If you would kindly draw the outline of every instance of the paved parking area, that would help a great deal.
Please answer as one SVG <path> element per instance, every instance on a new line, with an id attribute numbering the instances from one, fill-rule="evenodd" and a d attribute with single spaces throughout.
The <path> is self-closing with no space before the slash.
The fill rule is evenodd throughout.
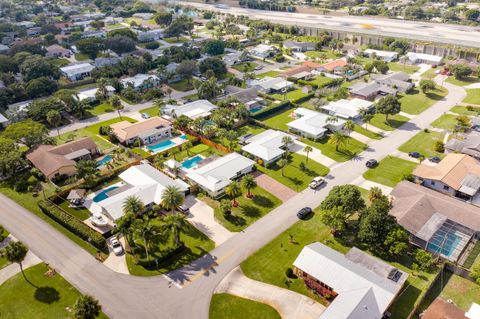
<path id="1" fill-rule="evenodd" d="M 112 270 L 116 272 L 125 274 L 129 274 L 128 267 L 126 263 L 126 258 L 125 253 L 119 256 L 115 255 L 108 240 L 107 240 L 109 251 L 109 257 L 102 263 L 106 266 Z M 125 250 L 125 240 L 123 236 L 119 236 L 119 240 Z"/>
<path id="2" fill-rule="evenodd" d="M 263 172 L 255 171 L 253 175 L 258 185 L 266 190 L 284 202 L 296 195 L 296 192 L 272 178 L 267 175 L 262 173 Z"/>

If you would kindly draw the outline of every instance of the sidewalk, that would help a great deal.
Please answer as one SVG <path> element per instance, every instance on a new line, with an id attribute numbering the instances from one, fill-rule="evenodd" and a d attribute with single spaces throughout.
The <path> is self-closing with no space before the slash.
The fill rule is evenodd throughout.
<path id="1" fill-rule="evenodd" d="M 372 139 L 366 136 L 354 131 L 353 131 L 351 132 L 350 133 L 350 137 L 351 137 L 359 141 L 368 145 L 371 141 L 372 143 Z"/>
<path id="2" fill-rule="evenodd" d="M 215 293 L 227 293 L 256 301 L 270 305 L 277 310 L 283 319 L 295 319 L 299 318 L 306 319 L 316 319 L 327 309 L 322 305 L 307 297 L 287 289 L 282 288 L 250 279 L 245 276 L 239 267 L 236 267 L 222 280 L 215 290 Z"/>
<path id="3" fill-rule="evenodd" d="M 365 189 L 369 191 L 372 187 L 376 187 L 380 188 L 385 195 L 389 195 L 393 189 L 391 187 L 365 179 L 363 176 L 359 176 L 358 178 L 354 180 L 351 184 L 352 184 Z"/>
<path id="4" fill-rule="evenodd" d="M 337 162 L 330 158 L 322 154 L 322 152 L 318 149 L 312 146 L 312 150 L 308 155 L 309 159 L 311 159 L 321 164 L 330 168 L 337 163 Z M 299 141 L 295 141 L 289 148 L 291 151 L 303 156 L 307 156 L 306 152 L 302 150 L 308 145 L 304 143 Z"/>

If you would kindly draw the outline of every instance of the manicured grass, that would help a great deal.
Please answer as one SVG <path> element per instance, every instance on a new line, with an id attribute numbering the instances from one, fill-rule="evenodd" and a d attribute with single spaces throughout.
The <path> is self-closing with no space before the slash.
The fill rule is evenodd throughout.
<path id="1" fill-rule="evenodd" d="M 317 176 L 325 176 L 330 172 L 329 168 L 310 159 L 306 164 L 306 157 L 295 153 L 290 153 L 289 158 L 289 163 L 284 168 L 284 173 L 282 177 L 282 168 L 276 163 L 275 163 L 267 168 L 259 165 L 258 169 L 269 176 L 283 184 L 298 192 L 306 188 L 313 178 Z M 303 162 L 306 166 L 306 170 L 301 170 L 299 164 Z"/>
<path id="2" fill-rule="evenodd" d="M 436 141 L 443 141 L 444 134 L 439 132 L 431 131 L 427 132 L 421 131 L 405 143 L 399 147 L 399 150 L 406 153 L 415 151 L 420 153 L 426 157 L 437 156 L 443 158 L 445 154 L 434 151 L 434 145 Z"/>
<path id="3" fill-rule="evenodd" d="M 446 80 L 446 82 L 459 86 L 465 86 L 469 85 L 473 83 L 479 82 L 479 79 L 475 77 L 471 76 L 465 78 L 460 80 L 455 78 L 454 76 L 449 76 Z"/>
<path id="4" fill-rule="evenodd" d="M 146 108 L 139 111 L 139 113 L 145 113 L 149 115 L 150 117 L 159 116 L 159 111 L 160 111 L 158 106 L 151 106 L 153 107 Z"/>
<path id="5" fill-rule="evenodd" d="M 309 94 L 304 93 L 301 88 L 297 88 L 299 89 L 290 90 L 292 91 L 287 92 L 286 96 L 283 94 L 271 94 L 270 96 L 276 99 L 281 101 L 288 100 L 292 101 L 306 96 Z"/>
<path id="6" fill-rule="evenodd" d="M 76 60 L 78 61 L 82 61 L 91 60 L 89 56 L 85 54 L 81 53 L 75 53 L 75 55 L 74 55 Z"/>
<path id="7" fill-rule="evenodd" d="M 373 139 L 378 140 L 383 138 L 383 136 L 379 134 L 372 131 L 368 130 L 368 125 L 367 128 L 366 128 L 357 124 L 355 124 L 354 129 L 354 131 L 367 137 Z"/>
<path id="8" fill-rule="evenodd" d="M 58 274 L 49 277 L 45 274 L 49 269 L 44 263 L 25 269 L 26 276 L 38 289 L 26 282 L 21 273 L 15 275 L 0 286 L 0 306 L 2 318 L 28 319 L 33 318 L 39 319 L 46 318 L 73 318 L 71 310 L 76 300 L 81 294 L 74 287 Z M 109 318 L 102 313 L 98 318 Z"/>
<path id="9" fill-rule="evenodd" d="M 389 62 L 388 64 L 390 71 L 396 72 L 400 71 L 404 72 L 408 74 L 412 74 L 416 72 L 421 68 L 419 67 L 414 65 L 410 65 L 396 62 Z"/>
<path id="10" fill-rule="evenodd" d="M 76 217 L 81 220 L 84 220 L 90 217 L 90 213 L 89 210 L 84 207 L 78 208 L 69 207 L 70 203 L 66 200 L 64 201 L 58 205 L 60 207 L 68 213 Z"/>
<path id="11" fill-rule="evenodd" d="M 277 311 L 272 307 L 266 304 L 243 298 L 228 294 L 214 294 L 210 303 L 209 318 L 212 319 L 223 319 L 227 318 L 232 319 L 246 319 L 250 318 L 263 319 L 280 319 L 281 317 Z"/>
<path id="12" fill-rule="evenodd" d="M 463 101 L 465 103 L 480 105 L 480 89 L 467 89 L 466 92 L 467 92 L 467 96 L 466 97 Z"/>
<path id="13" fill-rule="evenodd" d="M 456 115 L 448 114 L 444 114 L 433 122 L 430 124 L 434 127 L 443 129 L 448 130 L 453 130 L 456 124 L 457 124 Z"/>
<path id="14" fill-rule="evenodd" d="M 183 79 L 177 82 L 167 84 L 174 90 L 183 92 L 192 90 L 194 87 L 192 81 L 190 81 L 190 83 L 185 79 Z"/>
<path id="15" fill-rule="evenodd" d="M 281 72 L 279 71 L 271 70 L 273 71 L 269 71 L 262 73 L 256 75 L 257 78 L 263 78 L 268 76 L 271 77 L 275 77 L 279 76 Z"/>
<path id="16" fill-rule="evenodd" d="M 323 76 L 318 76 L 312 79 L 307 82 L 311 82 L 317 85 L 319 86 L 317 87 L 322 87 L 326 86 L 334 81 L 333 80 L 333 79 Z"/>
<path id="17" fill-rule="evenodd" d="M 342 56 L 340 55 L 342 54 L 335 53 L 330 50 L 324 50 L 320 51 L 310 51 L 304 52 L 304 53 L 307 57 L 315 59 L 318 58 L 332 59 L 336 59 Z"/>
<path id="18" fill-rule="evenodd" d="M 184 244 L 186 248 L 178 253 L 159 263 L 158 269 L 147 269 L 140 265 L 135 264 L 135 257 L 131 254 L 127 252 L 126 259 L 128 268 L 131 275 L 142 276 L 153 276 L 162 274 L 174 270 L 187 264 L 202 256 L 215 247 L 215 243 L 192 225 L 188 224 L 187 229 L 181 233 L 180 239 Z M 169 243 L 163 244 L 157 241 L 151 245 L 157 249 L 153 252 L 151 252 L 151 256 L 156 254 L 165 249 L 167 245 L 172 246 L 171 239 Z M 144 248 L 140 242 L 141 252 Z"/>
<path id="19" fill-rule="evenodd" d="M 287 123 L 292 122 L 294 119 L 290 117 L 290 113 L 291 114 L 293 110 L 290 108 L 282 112 L 278 113 L 277 113 L 267 118 L 262 120 L 263 123 L 272 128 L 287 131 L 288 129 Z"/>
<path id="20" fill-rule="evenodd" d="M 141 157 L 145 159 L 149 158 L 152 154 L 151 154 L 140 147 L 134 147 L 136 148 L 132 148 L 131 151 L 136 154 L 141 156 Z"/>
<path id="21" fill-rule="evenodd" d="M 242 135 L 245 134 L 249 133 L 250 134 L 256 135 L 266 130 L 262 127 L 251 124 L 247 125 L 246 125 L 239 129 Z"/>
<path id="22" fill-rule="evenodd" d="M 302 143 L 303 142 L 316 148 L 321 150 L 322 154 L 329 157 L 334 160 L 338 162 L 344 162 L 350 160 L 363 151 L 367 148 L 367 145 L 351 137 L 347 137 L 346 142 L 344 146 L 340 146 L 337 152 L 335 145 L 328 143 L 330 137 L 326 137 L 319 141 L 314 141 L 307 139 L 302 139 Z"/>
<path id="23" fill-rule="evenodd" d="M 411 174 L 414 169 L 418 164 L 411 161 L 402 159 L 397 157 L 388 156 L 381 160 L 375 168 L 370 169 L 363 174 L 363 178 L 391 187 L 393 187 L 402 180 L 404 176 Z"/>
<path id="24" fill-rule="evenodd" d="M 243 62 L 245 63 L 241 63 L 233 65 L 232 68 L 241 72 L 253 72 L 258 65 L 257 63 L 253 62 Z"/>
<path id="25" fill-rule="evenodd" d="M 419 114 L 431 106 L 436 102 L 442 99 L 448 92 L 445 88 L 441 87 L 437 87 L 437 89 L 427 93 L 426 94 L 420 91 L 414 89 L 412 93 L 404 94 L 398 99 L 401 104 L 401 110 L 409 114 Z"/>
<path id="26" fill-rule="evenodd" d="M 177 43 L 186 42 L 190 40 L 186 37 L 180 37 L 177 39 L 176 37 L 172 37 L 170 38 L 165 38 L 163 39 L 165 42 L 173 44 Z"/>
<path id="27" fill-rule="evenodd" d="M 475 116 L 477 116 L 479 113 L 480 115 L 480 107 L 476 107 L 472 106 L 467 108 L 467 106 L 457 106 L 459 105 L 455 106 L 449 111 L 456 113 L 460 115 Z M 470 107 L 470 111 L 469 109 Z"/>
<path id="28" fill-rule="evenodd" d="M 91 114 L 91 115 L 96 116 L 106 113 L 115 111 L 111 106 L 109 103 L 103 103 L 98 105 L 87 111 Z"/>
<path id="29" fill-rule="evenodd" d="M 393 116 L 389 116 L 388 121 L 387 123 L 385 120 L 385 115 L 383 114 L 375 114 L 373 118 L 369 124 L 386 131 L 392 131 L 396 129 L 404 124 L 410 120 L 407 117 L 397 114 Z"/>
<path id="30" fill-rule="evenodd" d="M 201 199 L 205 201 L 215 210 L 215 219 L 227 229 L 233 232 L 238 232 L 246 228 L 260 218 L 267 214 L 276 207 L 280 205 L 281 201 L 276 197 L 261 187 L 257 186 L 253 191 L 252 189 L 253 198 L 247 198 L 245 190 L 242 190 L 242 195 L 236 199 L 239 204 L 238 207 L 233 207 L 232 210 L 231 215 L 227 217 L 220 211 L 220 202 L 205 196 Z"/>

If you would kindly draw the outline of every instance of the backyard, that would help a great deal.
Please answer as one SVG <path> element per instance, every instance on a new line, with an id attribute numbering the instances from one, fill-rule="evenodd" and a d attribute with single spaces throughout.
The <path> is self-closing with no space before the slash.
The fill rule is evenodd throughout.
<path id="1" fill-rule="evenodd" d="M 277 100 L 283 101 L 286 100 L 294 101 L 307 96 L 308 94 L 303 92 L 303 89 L 301 88 L 296 88 L 296 89 L 289 91 L 285 94 L 270 94 L 271 97 Z"/>
<path id="2" fill-rule="evenodd" d="M 261 73 L 256 75 L 257 78 L 263 78 L 268 76 L 269 77 L 277 77 L 281 73 L 280 71 L 272 70 L 273 71 L 269 71 Z"/>
<path id="3" fill-rule="evenodd" d="M 471 104 L 480 105 L 480 89 L 467 89 L 466 92 L 467 92 L 467 96 L 466 97 L 463 101 L 465 103 Z"/>
<path id="4" fill-rule="evenodd" d="M 443 141 L 444 134 L 439 132 L 432 131 L 424 132 L 426 131 L 421 131 L 405 143 L 399 147 L 399 150 L 406 153 L 411 152 L 418 152 L 426 157 L 437 156 L 443 158 L 445 154 L 438 152 L 434 150 L 434 146 L 436 141 Z"/>
<path id="5" fill-rule="evenodd" d="M 345 145 L 339 146 L 338 152 L 334 144 L 329 143 L 329 137 L 326 137 L 318 141 L 313 141 L 309 139 L 303 138 L 302 142 L 318 149 L 321 150 L 322 154 L 329 157 L 334 160 L 338 162 L 344 162 L 350 160 L 366 149 L 367 145 L 351 137 L 346 137 Z"/>
<path id="6" fill-rule="evenodd" d="M 385 115 L 383 114 L 375 114 L 373 118 L 369 124 L 370 124 L 380 129 L 387 131 L 392 131 L 396 129 L 404 124 L 410 120 L 406 117 L 399 114 L 397 114 L 393 116 L 389 116 L 388 121 L 388 123 L 385 119 Z"/>
<path id="7" fill-rule="evenodd" d="M 281 130 L 286 131 L 288 131 L 288 128 L 287 123 L 291 122 L 295 119 L 289 116 L 291 114 L 293 110 L 292 108 L 289 108 L 284 111 L 271 115 L 264 119 L 262 119 L 262 122 L 266 125 L 272 128 Z"/>
<path id="8" fill-rule="evenodd" d="M 405 64 L 396 62 L 389 62 L 388 64 L 390 71 L 397 72 L 399 71 L 404 72 L 408 74 L 412 74 L 416 72 L 420 69 L 418 66 Z"/>
<path id="9" fill-rule="evenodd" d="M 411 174 L 414 169 L 418 164 L 411 161 L 392 156 L 388 156 L 381 160 L 375 168 L 370 169 L 363 174 L 364 178 L 390 187 L 394 187 L 398 183 L 406 176 Z"/>
<path id="10" fill-rule="evenodd" d="M 319 87 L 324 87 L 328 85 L 333 82 L 333 79 L 329 78 L 330 77 L 321 76 L 317 76 L 311 80 L 307 81 L 314 84 L 315 84 Z"/>
<path id="11" fill-rule="evenodd" d="M 448 92 L 445 88 L 441 87 L 436 87 L 438 88 L 425 94 L 422 92 L 415 89 L 409 94 L 404 94 L 398 99 L 401 104 L 401 110 L 406 113 L 411 114 L 419 114 L 431 106 L 436 102 L 442 99 Z"/>
<path id="12" fill-rule="evenodd" d="M 272 307 L 266 304 L 243 298 L 228 294 L 214 294 L 210 303 L 209 318 L 212 319 L 222 319 L 226 318 L 233 319 L 279 319 L 281 318 L 277 311 Z"/>
<path id="13" fill-rule="evenodd" d="M 308 51 L 303 53 L 308 57 L 312 59 L 336 59 L 342 56 L 339 54 L 335 53 L 330 50 L 323 50 L 321 51 Z"/>

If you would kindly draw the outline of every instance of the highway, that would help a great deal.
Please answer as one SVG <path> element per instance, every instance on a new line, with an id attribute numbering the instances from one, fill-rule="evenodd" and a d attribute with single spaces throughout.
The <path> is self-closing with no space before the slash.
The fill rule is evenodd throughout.
<path id="1" fill-rule="evenodd" d="M 247 16 L 252 19 L 261 19 L 276 23 L 287 25 L 295 25 L 305 27 L 315 27 L 332 31 L 339 31 L 370 35 L 387 36 L 430 42 L 449 44 L 457 46 L 480 48 L 480 27 L 476 27 L 438 23 L 421 22 L 390 19 L 379 17 L 341 16 L 321 15 L 258 10 L 253 9 L 233 7 L 222 8 L 214 7 L 216 5 L 184 1 L 175 1 L 175 3 L 192 6 L 201 9 L 206 9 L 219 12 Z"/>

